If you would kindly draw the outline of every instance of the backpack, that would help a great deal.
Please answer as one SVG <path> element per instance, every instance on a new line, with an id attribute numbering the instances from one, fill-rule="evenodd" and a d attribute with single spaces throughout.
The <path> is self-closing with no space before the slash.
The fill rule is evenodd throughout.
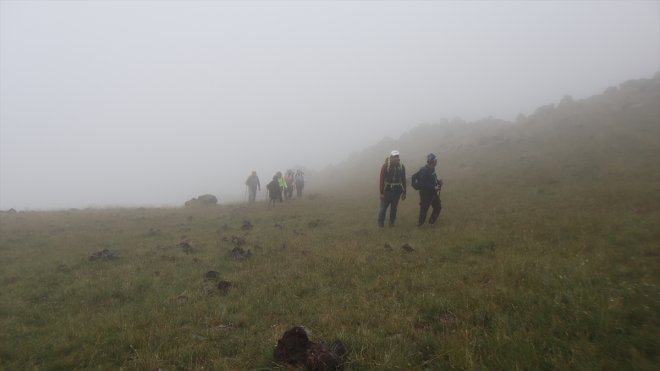
<path id="1" fill-rule="evenodd" d="M 405 175 L 405 167 L 401 162 L 395 167 L 391 167 L 389 157 L 388 157 L 385 162 L 383 166 L 385 168 L 384 179 L 384 185 L 386 189 L 390 187 L 403 187 L 402 182 L 405 180 L 401 178 Z"/>
<path id="2" fill-rule="evenodd" d="M 279 191 L 280 190 L 279 183 L 277 180 L 272 180 L 272 181 L 268 183 L 267 188 L 270 194 L 277 194 Z"/>
<path id="3" fill-rule="evenodd" d="M 421 168 L 420 171 L 419 171 L 412 175 L 411 180 L 411 187 L 416 190 L 420 190 L 419 179 Z"/>

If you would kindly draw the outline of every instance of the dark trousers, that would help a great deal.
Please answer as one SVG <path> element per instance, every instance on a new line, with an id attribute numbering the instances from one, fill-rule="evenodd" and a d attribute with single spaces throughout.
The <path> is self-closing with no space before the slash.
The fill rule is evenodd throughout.
<path id="1" fill-rule="evenodd" d="M 390 212 L 389 225 L 392 226 L 395 224 L 398 204 L 402 191 L 400 190 L 385 190 L 384 193 L 384 197 L 381 201 L 378 216 L 378 225 L 383 228 L 387 210 L 390 206 Z"/>
<path id="2" fill-rule="evenodd" d="M 440 213 L 441 209 L 441 202 L 437 193 L 435 190 L 420 190 L 420 207 L 419 220 L 418 225 L 422 226 L 425 222 L 428 210 L 431 205 L 432 209 L 431 215 L 429 220 L 429 224 L 433 224 L 437 219 Z"/>
<path id="3" fill-rule="evenodd" d="M 257 187 L 249 187 L 249 202 L 255 202 L 256 198 Z"/>

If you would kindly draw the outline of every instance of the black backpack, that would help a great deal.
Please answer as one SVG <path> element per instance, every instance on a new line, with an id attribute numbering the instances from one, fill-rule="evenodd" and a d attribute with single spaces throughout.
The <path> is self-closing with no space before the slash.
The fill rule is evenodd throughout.
<path id="1" fill-rule="evenodd" d="M 420 188 L 419 183 L 419 179 L 421 168 L 419 171 L 412 175 L 411 180 L 411 187 L 416 190 L 419 190 Z"/>
<path id="2" fill-rule="evenodd" d="M 272 194 L 277 194 L 275 193 L 279 192 L 279 182 L 276 180 L 272 180 L 272 181 L 268 183 L 267 187 L 268 191 Z"/>

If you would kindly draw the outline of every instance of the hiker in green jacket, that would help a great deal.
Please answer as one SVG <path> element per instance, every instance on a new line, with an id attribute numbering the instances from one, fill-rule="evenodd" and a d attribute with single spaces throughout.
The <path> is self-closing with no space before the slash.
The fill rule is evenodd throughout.
<path id="1" fill-rule="evenodd" d="M 276 174 L 279 186 L 280 186 L 279 201 L 282 202 L 283 202 L 282 195 L 287 189 L 287 184 L 285 179 L 280 171 L 279 170 Z"/>

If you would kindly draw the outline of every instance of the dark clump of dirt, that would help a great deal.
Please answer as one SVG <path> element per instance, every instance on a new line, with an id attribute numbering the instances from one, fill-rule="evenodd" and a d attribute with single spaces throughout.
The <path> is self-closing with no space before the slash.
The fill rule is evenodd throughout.
<path id="1" fill-rule="evenodd" d="M 244 220 L 243 225 L 241 227 L 242 230 L 250 230 L 254 227 L 250 221 L 248 220 Z"/>
<path id="2" fill-rule="evenodd" d="M 229 290 L 232 286 L 232 282 L 223 280 L 219 281 L 217 286 L 219 290 L 221 295 L 227 295 Z"/>
<path id="3" fill-rule="evenodd" d="M 108 249 L 104 249 L 99 251 L 98 251 L 91 254 L 89 258 L 90 261 L 99 260 L 106 261 L 116 259 L 119 257 L 114 253 Z"/>
<path id="4" fill-rule="evenodd" d="M 412 252 L 416 251 L 415 250 L 412 246 L 407 243 L 406 243 L 400 247 L 405 251 L 409 253 Z"/>
<path id="5" fill-rule="evenodd" d="M 224 296 L 227 295 L 229 290 L 233 286 L 232 282 L 220 279 L 220 273 L 216 271 L 210 271 L 206 272 L 204 276 L 204 282 L 205 280 L 204 286 L 208 294 L 213 294 L 214 290 L 214 285 L 219 291 L 220 295 Z M 217 285 L 215 282 L 213 281 L 217 281 Z"/>
<path id="6" fill-rule="evenodd" d="M 229 256 L 232 258 L 236 260 L 245 260 L 251 257 L 252 254 L 250 250 L 245 250 L 242 248 L 237 246 L 231 250 Z"/>
<path id="7" fill-rule="evenodd" d="M 182 249 L 184 253 L 189 254 L 193 252 L 193 248 L 189 241 L 187 240 L 183 240 L 176 246 Z"/>
<path id="8" fill-rule="evenodd" d="M 347 352 L 346 348 L 342 342 L 336 341 L 329 345 L 310 341 L 308 334 L 304 327 L 297 326 L 285 332 L 274 350 L 274 357 L 277 362 L 286 365 L 313 371 L 320 371 L 343 370 L 343 366 Z"/>

